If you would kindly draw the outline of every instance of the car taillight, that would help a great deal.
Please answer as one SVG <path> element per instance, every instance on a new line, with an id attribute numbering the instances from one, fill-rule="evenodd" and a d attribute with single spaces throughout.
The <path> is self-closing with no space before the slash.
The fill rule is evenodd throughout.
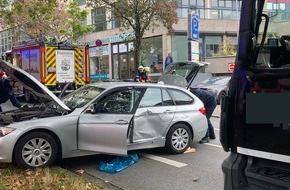
<path id="1" fill-rule="evenodd" d="M 206 111 L 205 107 L 201 107 L 199 110 L 201 114 L 206 115 Z"/>

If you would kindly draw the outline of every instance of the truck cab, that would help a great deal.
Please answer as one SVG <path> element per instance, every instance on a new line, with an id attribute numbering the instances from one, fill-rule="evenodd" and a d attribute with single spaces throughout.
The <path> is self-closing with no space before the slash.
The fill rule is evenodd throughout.
<path id="1" fill-rule="evenodd" d="M 290 1 L 284 0 L 243 0 L 242 3 L 239 32 L 238 49 L 235 62 L 235 68 L 230 81 L 228 95 L 223 99 L 221 107 L 220 134 L 220 141 L 225 151 L 230 152 L 229 156 L 223 161 L 222 166 L 223 173 L 225 174 L 224 189 L 251 189 L 255 190 L 264 189 L 290 189 L 290 183 L 290 82 Z"/>

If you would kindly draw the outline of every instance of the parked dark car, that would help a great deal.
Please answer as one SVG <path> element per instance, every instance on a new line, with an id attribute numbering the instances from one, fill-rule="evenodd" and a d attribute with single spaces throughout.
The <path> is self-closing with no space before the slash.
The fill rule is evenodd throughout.
<path id="1" fill-rule="evenodd" d="M 220 104 L 222 97 L 227 95 L 228 91 L 228 84 L 230 80 L 231 77 L 229 76 L 213 76 L 215 77 L 211 77 L 205 80 L 199 84 L 195 86 L 192 86 L 192 88 L 198 88 L 205 89 L 209 91 L 213 94 L 214 94 L 217 100 L 217 103 Z"/>

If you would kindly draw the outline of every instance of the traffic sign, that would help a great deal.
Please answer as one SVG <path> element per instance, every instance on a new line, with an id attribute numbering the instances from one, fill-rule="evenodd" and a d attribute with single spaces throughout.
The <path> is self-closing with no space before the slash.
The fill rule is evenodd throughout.
<path id="1" fill-rule="evenodd" d="M 97 47 L 101 47 L 102 45 L 102 41 L 99 39 L 97 39 L 96 42 L 95 42 Z"/>
<path id="2" fill-rule="evenodd" d="M 228 69 L 229 71 L 233 71 L 235 67 L 235 64 L 233 63 L 228 63 Z"/>
<path id="3" fill-rule="evenodd" d="M 195 41 L 198 41 L 199 39 L 199 26 L 198 15 L 194 14 L 192 14 L 191 17 L 191 39 Z"/>
<path id="4" fill-rule="evenodd" d="M 191 41 L 191 60 L 194 61 L 199 61 L 199 42 L 197 41 Z"/>

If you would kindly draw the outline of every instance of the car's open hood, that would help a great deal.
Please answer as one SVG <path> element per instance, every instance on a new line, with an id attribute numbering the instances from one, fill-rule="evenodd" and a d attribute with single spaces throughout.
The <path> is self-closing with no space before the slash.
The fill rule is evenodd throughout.
<path id="1" fill-rule="evenodd" d="M 187 88 L 189 88 L 195 77 L 200 70 L 206 65 L 201 62 L 183 61 L 180 61 L 172 63 L 168 66 L 167 66 L 165 70 L 163 76 L 162 74 L 158 80 L 158 82 L 163 82 L 163 83 L 182 87 Z"/>
<path id="2" fill-rule="evenodd" d="M 70 109 L 58 98 L 45 86 L 39 81 L 34 77 L 25 71 L 9 63 L 2 60 L 0 60 L 0 69 L 1 69 L 6 72 L 7 76 L 8 76 L 20 82 L 26 90 L 28 90 L 36 97 L 42 102 L 46 102 L 55 101 L 62 108 L 69 111 Z"/>

